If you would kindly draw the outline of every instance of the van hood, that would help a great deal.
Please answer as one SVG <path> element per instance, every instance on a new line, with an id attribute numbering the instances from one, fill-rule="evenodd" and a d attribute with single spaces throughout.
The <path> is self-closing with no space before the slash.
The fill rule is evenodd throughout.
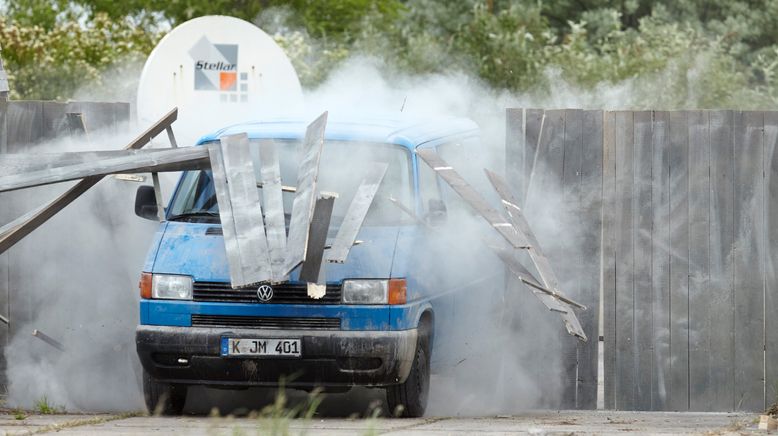
<path id="1" fill-rule="evenodd" d="M 159 245 L 152 272 L 156 273 L 188 275 L 196 282 L 229 282 L 229 269 L 220 224 L 213 224 L 178 222 L 167 222 L 166 229 Z M 346 264 L 326 263 L 327 282 L 339 282 L 346 278 L 391 278 L 392 264 L 399 231 L 398 226 L 371 226 L 362 228 L 357 239 L 364 242 L 351 248 Z M 295 270 L 290 276 L 291 281 L 297 281 L 299 272 Z M 327 239 L 330 244 L 334 236 Z M 335 233 L 331 228 L 330 235 Z"/>

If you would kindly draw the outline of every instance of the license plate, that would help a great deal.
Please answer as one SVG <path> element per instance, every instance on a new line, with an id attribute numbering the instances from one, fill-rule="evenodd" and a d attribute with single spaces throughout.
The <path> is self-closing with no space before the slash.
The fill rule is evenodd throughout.
<path id="1" fill-rule="evenodd" d="M 223 337 L 221 343 L 221 356 L 271 356 L 294 357 L 301 357 L 301 339 L 259 338 L 231 338 Z"/>

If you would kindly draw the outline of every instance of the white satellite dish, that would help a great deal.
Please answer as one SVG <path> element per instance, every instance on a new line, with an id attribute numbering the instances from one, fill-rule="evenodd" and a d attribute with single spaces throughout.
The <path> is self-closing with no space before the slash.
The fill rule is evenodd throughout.
<path id="1" fill-rule="evenodd" d="M 163 38 L 148 57 L 141 74 L 137 97 L 137 113 L 139 121 L 144 124 L 151 124 L 173 107 L 179 107 L 179 120 L 176 124 L 188 130 L 183 136 L 197 136 L 226 125 L 259 118 L 264 114 L 285 114 L 299 111 L 302 106 L 302 92 L 296 71 L 283 51 L 270 36 L 253 24 L 237 18 L 225 16 L 205 16 L 190 20 L 176 27 Z"/>

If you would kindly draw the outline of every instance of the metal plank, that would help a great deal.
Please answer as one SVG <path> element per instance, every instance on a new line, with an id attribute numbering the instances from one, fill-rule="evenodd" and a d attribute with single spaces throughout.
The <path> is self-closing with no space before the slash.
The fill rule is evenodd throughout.
<path id="1" fill-rule="evenodd" d="M 603 110 L 583 110 L 582 115 L 582 151 L 580 200 L 581 246 L 582 246 L 580 275 L 581 289 L 578 301 L 586 306 L 587 310 L 579 313 L 579 319 L 586 336 L 593 339 L 586 342 L 577 342 L 577 376 L 576 409 L 597 409 L 598 385 L 599 340 L 595 340 L 599 335 L 600 292 L 601 286 L 602 203 L 603 163 Z"/>
<path id="2" fill-rule="evenodd" d="M 22 216 L 0 228 L 0 254 L 5 251 L 45 222 L 101 180 L 103 177 L 89 177 L 82 180 L 50 202 Z M 177 119 L 177 108 L 174 108 L 137 137 L 125 147 L 125 150 L 142 148 L 154 137 Z"/>
<path id="3" fill-rule="evenodd" d="M 470 185 L 450 166 L 431 149 L 426 149 L 422 150 L 417 150 L 417 155 L 439 175 L 458 195 L 474 209 L 499 233 L 515 248 L 521 248 L 526 247 L 528 243 L 516 230 L 511 223 L 506 220 L 498 211 L 492 208 L 474 188 Z"/>
<path id="4" fill-rule="evenodd" d="M 634 335 L 633 350 L 636 365 L 635 392 L 635 402 L 634 406 L 636 410 L 651 410 L 653 349 L 652 314 L 652 266 L 651 257 L 652 241 L 651 237 L 652 223 L 652 113 L 647 111 L 637 111 L 633 113 L 634 129 L 634 153 L 633 168 L 635 196 L 634 201 L 634 218 L 635 222 L 633 238 L 634 244 Z"/>
<path id="5" fill-rule="evenodd" d="M 603 404 L 606 409 L 615 409 L 617 380 L 616 375 L 616 295 L 616 238 L 617 224 L 616 217 L 617 207 L 616 182 L 616 127 L 615 112 L 607 111 L 603 113 L 603 189 L 602 212 L 602 245 L 603 329 L 604 343 L 603 341 L 604 399 Z"/>
<path id="6" fill-rule="evenodd" d="M 710 209 L 710 129 L 708 112 L 700 111 L 688 111 L 689 142 L 689 321 L 689 409 L 696 411 L 712 411 L 711 382 L 710 371 L 714 358 L 711 354 L 711 328 L 709 290 L 710 283 L 709 276 L 710 261 L 709 257 Z"/>
<path id="7" fill-rule="evenodd" d="M 652 223 L 652 304 L 652 339 L 653 349 L 651 410 L 666 410 L 670 387 L 670 261 L 670 206 L 669 164 L 670 157 L 669 134 L 669 112 L 654 112 L 652 139 L 652 208 L 653 212 Z"/>
<path id="8" fill-rule="evenodd" d="M 193 169 L 202 169 L 208 167 L 208 151 L 200 146 L 174 149 L 156 150 L 145 153 L 134 153 L 123 156 L 96 161 L 88 162 L 5 176 L 0 176 L 0 192 L 8 191 L 80 179 L 85 177 L 98 176 L 120 173 L 136 173 L 178 171 Z"/>
<path id="9" fill-rule="evenodd" d="M 334 203 L 336 196 L 328 193 L 322 193 L 317 200 L 311 222 L 306 258 L 301 267 L 299 276 L 300 280 L 310 283 L 318 283 L 324 258 L 324 251 Z M 319 295 L 319 299 L 325 295 Z"/>
<path id="10" fill-rule="evenodd" d="M 670 366 L 671 376 L 670 389 L 667 406 L 669 410 L 688 410 L 689 405 L 688 356 L 688 322 L 689 300 L 688 285 L 689 267 L 688 172 L 689 165 L 688 156 L 688 130 L 686 112 L 669 112 L 669 144 L 670 148 L 669 169 L 670 206 L 669 224 L 671 257 L 670 262 Z"/>
<path id="11" fill-rule="evenodd" d="M 350 204 L 338 230 L 336 237 L 327 255 L 327 261 L 337 263 L 344 263 L 352 246 L 353 246 L 359 231 L 363 224 L 375 196 L 385 175 L 389 164 L 376 162 L 369 165 L 367 169 L 367 175 L 358 187 L 353 199 Z"/>
<path id="12" fill-rule="evenodd" d="M 763 166 L 763 114 L 758 112 L 737 112 L 735 116 L 734 195 L 734 221 L 735 249 L 733 254 L 734 262 L 734 296 L 735 370 L 734 376 L 735 396 L 735 409 L 752 411 L 765 410 L 763 376 L 764 276 L 763 254 L 764 232 L 764 179 L 761 173 Z"/>
<path id="13" fill-rule="evenodd" d="M 735 241 L 734 234 L 734 113 L 730 111 L 712 111 L 709 116 L 711 145 L 710 188 L 710 282 L 708 290 L 710 302 L 711 338 L 711 355 L 714 360 L 711 370 L 711 409 L 716 410 L 734 410 L 735 405 L 734 396 L 734 314 L 733 253 Z"/>
<path id="14" fill-rule="evenodd" d="M 284 269 L 286 275 L 306 259 L 306 250 L 308 243 L 310 224 L 314 206 L 320 158 L 324 143 L 324 135 L 327 119 L 327 111 L 320 116 L 307 127 L 302 150 L 302 160 L 298 169 L 297 191 L 294 199 L 287 243 L 287 254 Z"/>
<path id="15" fill-rule="evenodd" d="M 615 141 L 616 153 L 616 193 L 617 197 L 616 210 L 616 366 L 616 408 L 620 410 L 631 410 L 635 408 L 635 363 L 634 340 L 634 246 L 633 242 L 635 218 L 634 191 L 633 112 L 620 111 L 615 113 L 616 129 Z"/>
<path id="16" fill-rule="evenodd" d="M 765 227 L 766 231 L 765 258 L 765 363 L 765 394 L 768 404 L 778 398 L 778 251 L 778 196 L 778 112 L 764 112 L 765 180 Z"/>
<path id="17" fill-rule="evenodd" d="M 267 243 L 258 191 L 256 187 L 256 178 L 247 134 L 243 134 L 220 137 L 220 145 L 227 184 L 226 186 L 231 206 L 231 216 L 234 221 L 236 243 L 227 248 L 237 249 L 240 262 L 238 266 L 242 270 L 241 281 L 231 283 L 234 288 L 270 280 L 272 275 Z M 236 266 L 230 263 L 230 271 Z M 179 148 L 171 151 L 179 151 L 185 149 Z M 227 256 L 232 260 L 236 257 Z M 225 232 L 225 245 L 227 236 Z M 217 203 L 219 198 L 217 194 Z"/>
<path id="18" fill-rule="evenodd" d="M 286 246 L 286 228 L 283 204 L 283 197 L 279 158 L 276 144 L 272 142 L 260 142 L 260 168 L 262 183 L 263 206 L 271 266 L 273 282 L 280 282 L 286 280 L 286 275 L 284 269 Z"/>

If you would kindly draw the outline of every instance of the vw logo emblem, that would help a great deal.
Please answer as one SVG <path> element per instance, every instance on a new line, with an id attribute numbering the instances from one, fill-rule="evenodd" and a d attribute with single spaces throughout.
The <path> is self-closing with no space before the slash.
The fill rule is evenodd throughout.
<path id="1" fill-rule="evenodd" d="M 267 285 L 261 285 L 257 290 L 257 295 L 258 299 L 262 302 L 266 302 L 270 301 L 273 297 L 273 290 L 271 286 Z"/>

